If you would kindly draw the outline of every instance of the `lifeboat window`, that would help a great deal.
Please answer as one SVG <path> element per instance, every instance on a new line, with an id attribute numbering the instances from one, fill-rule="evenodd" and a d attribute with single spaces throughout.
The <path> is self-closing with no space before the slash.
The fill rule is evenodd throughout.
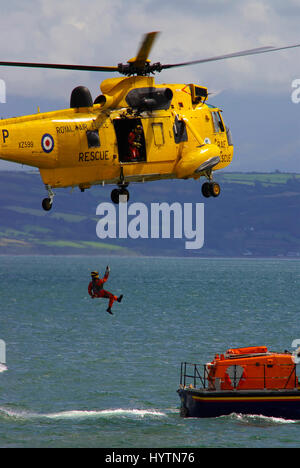
<path id="1" fill-rule="evenodd" d="M 215 133 L 224 132 L 224 125 L 219 112 L 214 111 L 212 114 L 214 129 Z"/>
<path id="2" fill-rule="evenodd" d="M 86 130 L 86 134 L 89 148 L 100 147 L 100 140 L 98 130 L 88 130 L 87 132 Z"/>

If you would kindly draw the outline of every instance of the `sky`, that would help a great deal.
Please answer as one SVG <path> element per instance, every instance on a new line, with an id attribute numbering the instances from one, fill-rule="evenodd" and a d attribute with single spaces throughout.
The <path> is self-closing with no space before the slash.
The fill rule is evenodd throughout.
<path id="1" fill-rule="evenodd" d="M 125 0 L 11 0 L 1 4 L 0 27 L 0 61 L 25 61 L 114 66 L 135 56 L 144 33 L 151 31 L 161 31 L 149 57 L 153 62 L 172 63 L 205 58 L 246 49 L 264 46 L 281 46 L 300 43 L 299 21 L 300 15 L 300 0 L 201 0 Z M 235 146 L 235 157 L 228 170 L 253 171 L 271 171 L 300 172 L 300 104 L 292 101 L 292 93 L 300 97 L 300 47 L 283 51 L 167 70 L 157 76 L 157 82 L 188 83 L 194 82 L 207 86 L 212 95 L 211 101 L 222 108 L 225 120 L 232 130 Z M 45 111 L 68 106 L 71 89 L 80 84 L 88 85 L 94 98 L 99 94 L 99 84 L 104 79 L 115 74 L 12 68 L 0 67 L 0 86 L 5 83 L 5 103 L 0 101 L 0 117 L 27 114 L 29 102 Z M 6 162 L 0 162 L 0 169 L 8 167 Z"/>

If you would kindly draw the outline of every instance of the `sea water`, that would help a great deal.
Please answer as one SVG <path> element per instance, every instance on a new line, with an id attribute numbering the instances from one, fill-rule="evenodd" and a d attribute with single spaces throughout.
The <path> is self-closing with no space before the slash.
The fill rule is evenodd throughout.
<path id="1" fill-rule="evenodd" d="M 300 447 L 299 422 L 260 416 L 234 414 L 210 419 L 184 419 L 180 417 L 180 401 L 176 391 L 179 385 L 181 361 L 204 363 L 213 359 L 215 353 L 221 353 L 232 347 L 266 345 L 272 351 L 292 350 L 292 341 L 300 338 L 299 314 L 300 294 L 300 261 L 277 259 L 224 259 L 46 256 L 1 256 L 0 261 L 0 339 L 6 343 L 6 370 L 0 373 L 0 447 L 28 447 L 187 448 L 216 447 Z M 114 316 L 106 313 L 107 299 L 90 299 L 87 290 L 91 271 L 97 269 L 103 274 L 107 264 L 112 268 L 106 289 L 117 295 L 124 294 L 123 302 L 113 304 Z"/>

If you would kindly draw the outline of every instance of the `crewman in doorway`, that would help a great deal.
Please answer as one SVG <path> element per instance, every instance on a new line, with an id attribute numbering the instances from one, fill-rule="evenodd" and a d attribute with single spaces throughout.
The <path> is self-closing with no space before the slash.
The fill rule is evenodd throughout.
<path id="1" fill-rule="evenodd" d="M 141 125 L 138 125 L 129 133 L 128 138 L 129 149 L 130 155 L 130 159 L 134 161 L 134 160 L 138 160 L 140 157 L 140 150 L 142 146 L 142 134 L 143 130 Z"/>

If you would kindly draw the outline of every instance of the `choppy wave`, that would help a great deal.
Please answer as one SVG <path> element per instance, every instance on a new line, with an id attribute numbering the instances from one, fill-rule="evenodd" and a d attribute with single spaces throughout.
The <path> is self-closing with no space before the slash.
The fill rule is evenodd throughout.
<path id="1" fill-rule="evenodd" d="M 123 417 L 140 419 L 138 418 L 157 417 L 163 417 L 167 414 L 158 410 L 124 409 L 120 408 L 116 409 L 96 410 L 69 410 L 52 413 L 35 413 L 23 410 L 9 409 L 10 408 L 0 407 L 0 415 L 17 419 L 30 420 L 28 419 L 42 418 L 62 420 L 69 419 L 79 419 L 104 418 Z"/>

